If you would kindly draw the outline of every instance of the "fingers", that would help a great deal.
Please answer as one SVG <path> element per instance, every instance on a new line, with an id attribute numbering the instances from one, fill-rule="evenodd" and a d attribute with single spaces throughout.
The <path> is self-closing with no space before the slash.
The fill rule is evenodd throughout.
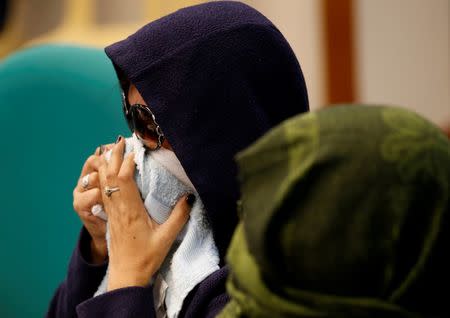
<path id="1" fill-rule="evenodd" d="M 169 218 L 166 222 L 161 225 L 160 229 L 164 234 L 168 241 L 173 242 L 188 220 L 191 209 L 196 197 L 192 194 L 183 196 L 181 199 L 179 199 L 172 212 Z"/>
<path id="2" fill-rule="evenodd" d="M 89 157 L 88 158 L 83 166 L 80 177 L 81 178 L 89 173 L 94 172 L 92 171 L 97 171 L 100 165 L 100 159 L 101 157 L 96 155 L 92 155 Z"/>
<path id="3" fill-rule="evenodd" d="M 100 163 L 98 171 L 99 181 L 101 187 L 104 187 L 106 183 L 106 175 L 108 167 L 108 163 L 104 156 L 101 156 L 100 159 Z"/>
<path id="4" fill-rule="evenodd" d="M 118 141 L 112 149 L 111 157 L 109 161 L 108 168 L 108 175 L 112 176 L 116 176 L 119 172 L 123 161 L 123 155 L 125 148 L 125 139 L 119 135 L 118 140 Z"/>
<path id="5" fill-rule="evenodd" d="M 130 152 L 124 159 L 118 175 L 120 177 L 126 178 L 130 178 L 134 177 L 135 167 L 136 165 L 134 161 L 134 153 L 132 152 Z"/>
<path id="6" fill-rule="evenodd" d="M 73 196 L 74 196 L 73 205 L 75 211 L 81 216 L 80 212 L 86 211 L 90 212 L 92 207 L 96 204 L 101 204 L 102 202 L 102 198 L 101 194 L 100 189 L 96 188 L 82 192 L 74 191 Z"/>
<path id="7" fill-rule="evenodd" d="M 113 144 L 104 144 L 106 145 L 102 145 L 98 147 L 97 148 L 95 152 L 96 153 L 94 154 L 99 156 L 105 153 L 111 149 L 115 145 Z"/>
<path id="8" fill-rule="evenodd" d="M 88 185 L 87 188 L 84 188 L 82 184 L 82 180 L 85 176 L 79 179 L 77 187 L 78 187 L 78 191 L 81 192 L 91 189 L 96 188 L 98 188 L 100 185 L 98 172 L 94 171 L 94 172 L 89 173 L 88 181 Z"/>
<path id="9" fill-rule="evenodd" d="M 92 155 L 86 160 L 81 172 L 80 178 L 94 171 L 97 171 L 101 163 L 100 156 L 101 155 L 109 150 L 113 148 L 114 144 L 105 144 L 107 145 L 102 145 L 96 148 L 94 155 Z"/>

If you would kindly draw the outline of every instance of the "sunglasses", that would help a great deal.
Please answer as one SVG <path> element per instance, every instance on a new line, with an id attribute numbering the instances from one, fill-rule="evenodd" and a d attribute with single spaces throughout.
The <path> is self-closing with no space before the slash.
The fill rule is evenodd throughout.
<path id="1" fill-rule="evenodd" d="M 165 137 L 160 127 L 157 123 L 154 115 L 150 109 L 145 105 L 140 104 L 136 104 L 130 105 L 128 101 L 124 91 L 122 89 L 122 102 L 123 112 L 127 122 L 128 126 L 132 132 L 135 132 L 137 137 L 144 141 L 147 140 L 156 141 L 157 143 L 156 147 L 149 150 L 156 150 L 161 148 L 163 142 Z"/>

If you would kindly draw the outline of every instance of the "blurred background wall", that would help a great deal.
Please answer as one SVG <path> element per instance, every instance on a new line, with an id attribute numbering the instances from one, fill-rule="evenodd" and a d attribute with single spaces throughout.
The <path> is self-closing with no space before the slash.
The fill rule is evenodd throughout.
<path id="1" fill-rule="evenodd" d="M 390 103 L 406 106 L 424 115 L 438 124 L 450 124 L 449 79 L 449 0 L 358 0 L 355 7 L 356 63 L 358 92 L 360 100 L 371 102 Z"/>
<path id="2" fill-rule="evenodd" d="M 415 110 L 440 125 L 450 125 L 449 80 L 449 0 L 443 0 L 263 0 L 243 0 L 248 4 L 256 8 L 271 19 L 285 35 L 299 58 L 307 80 L 312 109 L 316 109 L 328 103 L 349 102 L 384 103 L 399 105 Z M 26 46 L 52 42 L 66 42 L 101 47 L 120 39 L 134 31 L 141 25 L 184 6 L 204 2 L 183 0 L 0 0 L 0 28 L 0 58 Z"/>

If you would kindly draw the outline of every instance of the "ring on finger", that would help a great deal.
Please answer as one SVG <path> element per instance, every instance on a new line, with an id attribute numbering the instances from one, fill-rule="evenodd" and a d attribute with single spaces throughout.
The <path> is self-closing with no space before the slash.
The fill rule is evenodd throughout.
<path id="1" fill-rule="evenodd" d="M 119 191 L 120 191 L 120 188 L 118 187 L 110 187 L 106 186 L 104 190 L 104 192 L 107 197 L 111 197 L 112 193 Z"/>
<path id="2" fill-rule="evenodd" d="M 81 180 L 81 184 L 82 188 L 86 190 L 89 186 L 89 173 L 84 176 L 83 176 Z"/>

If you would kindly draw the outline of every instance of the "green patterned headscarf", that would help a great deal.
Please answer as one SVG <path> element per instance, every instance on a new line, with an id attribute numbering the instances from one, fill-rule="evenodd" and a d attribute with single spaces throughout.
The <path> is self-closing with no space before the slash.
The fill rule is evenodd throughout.
<path id="1" fill-rule="evenodd" d="M 371 106 L 341 106 L 295 117 L 284 122 L 237 156 L 240 171 L 241 193 L 241 222 L 236 231 L 227 256 L 231 271 L 227 286 L 232 299 L 219 317 L 428 317 L 449 313 L 449 282 L 450 264 L 443 252 L 449 251 L 449 210 L 450 142 L 437 127 L 414 113 L 398 108 Z"/>

